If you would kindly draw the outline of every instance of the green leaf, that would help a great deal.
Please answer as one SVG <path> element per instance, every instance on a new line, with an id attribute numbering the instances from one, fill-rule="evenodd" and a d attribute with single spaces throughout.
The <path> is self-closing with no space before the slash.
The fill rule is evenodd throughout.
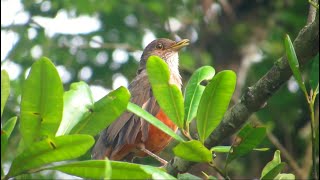
<path id="1" fill-rule="evenodd" d="M 211 80 L 215 73 L 215 69 L 210 66 L 203 66 L 195 71 L 188 82 L 186 86 L 185 95 L 185 101 L 184 103 L 186 119 L 186 124 L 189 124 L 196 116 L 197 111 L 201 97 L 205 88 L 205 86 L 199 84 L 203 81 L 206 80 Z"/>
<path id="2" fill-rule="evenodd" d="M 160 58 L 156 56 L 150 56 L 147 61 L 147 71 L 149 80 L 152 87 L 152 91 L 155 97 L 161 108 L 164 112 L 179 128 L 184 129 L 184 108 L 182 92 L 176 85 L 170 84 L 169 80 L 170 74 L 167 63 L 166 63 Z"/>
<path id="3" fill-rule="evenodd" d="M 8 176 L 11 177 L 21 174 L 29 172 L 44 165 L 54 162 L 73 159 L 78 157 L 86 153 L 90 147 L 94 144 L 94 137 L 87 135 L 64 135 L 66 136 L 61 136 L 43 140 L 39 142 L 36 142 L 31 145 L 13 160 Z"/>
<path id="4" fill-rule="evenodd" d="M 135 164 L 131 163 L 114 161 L 110 161 L 112 171 L 111 175 L 111 179 L 152 179 L 175 179 L 174 177 L 168 174 L 164 171 L 162 169 L 150 166 L 144 165 Z M 105 176 L 106 161 L 102 160 L 91 160 L 87 161 L 75 162 L 57 166 L 46 168 L 42 170 L 58 170 L 65 173 L 85 178 L 100 179 L 104 178 Z"/>
<path id="5" fill-rule="evenodd" d="M 178 176 L 177 176 L 179 180 L 201 180 L 203 179 L 199 177 L 189 173 L 184 173 L 182 174 L 178 174 Z"/>
<path id="6" fill-rule="evenodd" d="M 189 161 L 198 162 L 211 162 L 212 160 L 212 155 L 211 151 L 206 148 L 201 142 L 196 140 L 191 140 L 193 141 L 184 142 L 180 142 L 177 146 L 173 148 L 173 151 L 175 155 Z"/>
<path id="7" fill-rule="evenodd" d="M 232 149 L 229 154 L 227 160 L 227 164 L 231 162 L 233 160 L 248 153 L 258 146 L 264 138 L 266 134 L 266 128 L 264 127 L 258 127 L 254 128 L 249 124 L 248 124 L 243 128 L 242 128 L 238 134 L 238 138 L 240 141 L 240 143 L 235 145 L 233 145 Z"/>
<path id="8" fill-rule="evenodd" d="M 260 179 L 262 180 L 266 180 L 275 179 L 275 177 L 276 177 L 280 174 L 283 169 L 285 165 L 285 163 L 281 162 L 283 163 L 281 163 L 277 165 L 273 168 L 266 174 Z"/>
<path id="9" fill-rule="evenodd" d="M 176 178 L 167 173 L 166 172 L 164 169 L 151 166 L 145 165 L 140 165 L 143 170 L 148 174 L 152 175 L 152 179 L 156 179 L 154 180 L 161 179 L 176 179 Z"/>
<path id="10" fill-rule="evenodd" d="M 311 72 L 310 79 L 310 83 L 313 90 L 314 91 L 316 90 L 317 86 L 319 83 L 319 54 L 316 59 L 312 62 Z"/>
<path id="11" fill-rule="evenodd" d="M 214 146 L 216 147 L 212 147 L 210 150 L 210 151 L 220 153 L 229 153 L 231 149 L 231 146 Z"/>
<path id="12" fill-rule="evenodd" d="M 110 179 L 111 175 L 112 168 L 110 166 L 107 170 L 106 162 L 111 164 L 109 160 L 87 160 L 89 161 L 85 161 L 73 162 L 61 165 L 46 168 L 43 170 L 57 170 L 68 174 L 73 175 L 84 178 L 93 179 L 102 179 L 106 177 L 106 171 L 109 171 Z"/>
<path id="13" fill-rule="evenodd" d="M 206 87 L 201 98 L 199 106 L 197 113 L 197 127 L 201 143 L 205 141 L 205 140 L 218 125 L 222 119 L 225 112 L 226 112 L 236 85 L 236 75 L 233 71 L 228 70 L 222 71 L 217 74 L 209 83 Z"/>
<path id="14" fill-rule="evenodd" d="M 133 113 L 142 118 L 148 122 L 161 130 L 178 141 L 183 142 L 181 141 L 185 141 L 171 129 L 166 125 L 155 117 L 151 115 L 151 114 L 143 109 L 139 106 L 133 103 L 129 102 L 127 108 L 127 110 Z"/>
<path id="15" fill-rule="evenodd" d="M 279 150 L 276 150 L 274 154 L 273 160 L 266 164 L 266 165 L 263 169 L 261 175 L 261 177 L 265 176 L 266 174 L 274 168 L 281 163 L 281 159 L 280 152 Z"/>
<path id="16" fill-rule="evenodd" d="M 66 91 L 63 98 L 64 100 L 63 117 L 58 130 L 56 134 L 57 136 L 62 135 L 68 134 L 71 130 L 86 114 L 87 113 L 89 113 L 89 109 L 92 109 L 94 102 L 93 98 L 92 97 L 91 91 L 89 87 L 86 83 L 81 81 L 81 82 L 72 83 L 69 91 Z"/>
<path id="17" fill-rule="evenodd" d="M 2 129 L 1 130 L 1 157 L 4 157 L 4 153 L 5 153 L 7 147 L 8 141 L 13 130 L 15 126 L 17 120 L 17 116 L 11 118 L 7 121 L 6 121 Z"/>
<path id="18" fill-rule="evenodd" d="M 10 81 L 8 73 L 4 70 L 1 70 L 1 116 L 2 118 L 3 110 L 7 100 L 10 93 Z"/>
<path id="19" fill-rule="evenodd" d="M 111 161 L 112 173 L 112 178 L 110 179 L 150 179 L 151 177 L 151 175 L 142 170 L 139 164 L 136 164 L 124 162 Z"/>
<path id="20" fill-rule="evenodd" d="M 100 132 L 109 125 L 121 115 L 126 109 L 128 103 L 130 99 L 130 95 L 129 90 L 123 87 L 119 87 L 117 90 L 112 91 L 94 104 L 93 108 L 88 111 L 87 115 L 83 117 L 81 121 L 71 130 L 70 134 L 88 134 L 94 136 Z"/>
<path id="21" fill-rule="evenodd" d="M 306 95 L 307 93 L 306 88 L 302 79 L 302 77 L 299 68 L 299 63 L 295 52 L 294 47 L 289 36 L 290 35 L 286 35 L 285 40 L 285 46 L 287 58 L 291 69 L 296 80 L 299 86 Z"/>
<path id="22" fill-rule="evenodd" d="M 21 116 L 20 129 L 25 145 L 29 145 L 33 142 L 41 139 L 44 137 L 54 137 L 59 126 L 62 117 L 63 105 L 63 87 L 58 73 L 55 67 L 49 59 L 45 58 L 41 58 L 41 59 L 35 62 L 32 66 L 28 77 L 25 81 L 22 89 L 21 108 Z"/>
<path id="23" fill-rule="evenodd" d="M 295 180 L 295 175 L 294 174 L 290 174 L 283 173 L 279 174 L 273 179 L 278 180 Z"/>

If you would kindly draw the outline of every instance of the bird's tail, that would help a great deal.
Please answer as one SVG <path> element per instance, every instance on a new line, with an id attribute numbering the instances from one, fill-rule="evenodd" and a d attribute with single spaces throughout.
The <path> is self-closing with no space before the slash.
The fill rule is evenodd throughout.
<path id="1" fill-rule="evenodd" d="M 111 147 L 107 147 L 104 142 L 104 137 L 105 137 L 104 135 L 105 131 L 103 131 L 96 143 L 93 149 L 92 148 L 92 152 L 91 156 L 93 160 L 94 159 L 101 160 L 106 158 L 104 157 L 110 157 L 111 151 Z"/>

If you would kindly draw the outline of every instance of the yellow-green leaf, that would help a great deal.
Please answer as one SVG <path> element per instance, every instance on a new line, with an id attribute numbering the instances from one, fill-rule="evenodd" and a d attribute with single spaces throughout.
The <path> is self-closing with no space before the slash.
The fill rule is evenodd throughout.
<path id="1" fill-rule="evenodd" d="M 198 162 L 211 162 L 212 160 L 212 155 L 211 151 L 204 146 L 200 141 L 195 140 L 191 140 L 191 141 L 184 142 L 180 142 L 177 146 L 173 148 L 173 151 L 175 155 L 189 161 Z"/>
<path id="2" fill-rule="evenodd" d="M 119 88 L 111 92 L 98 101 L 93 105 L 92 109 L 88 109 L 87 114 L 83 116 L 79 123 L 76 124 L 69 134 L 88 134 L 93 136 L 97 134 L 104 129 L 120 116 L 126 109 L 128 103 L 130 99 L 130 95 L 129 90 L 123 87 L 119 87 Z"/>
<path id="3" fill-rule="evenodd" d="M 21 113 L 20 130 L 21 134 L 26 146 L 30 145 L 34 142 L 46 137 L 54 137 L 58 129 L 59 125 L 61 121 L 63 108 L 63 88 L 61 80 L 59 75 L 54 65 L 49 59 L 45 58 L 41 58 L 32 65 L 29 75 L 24 83 L 22 90 L 21 107 Z"/>
<path id="4" fill-rule="evenodd" d="M 32 144 L 13 160 L 11 167 L 8 174 L 8 177 L 11 177 L 35 170 L 35 169 L 50 163 L 60 161 L 73 159 L 85 154 L 94 143 L 94 137 L 87 135 L 82 135 L 79 134 L 75 135 L 69 135 L 61 136 L 43 140 Z"/>
<path id="5" fill-rule="evenodd" d="M 10 81 L 8 73 L 4 70 L 1 70 L 1 118 L 2 116 L 3 110 L 7 100 L 10 93 Z"/>
<path id="6" fill-rule="evenodd" d="M 232 96 L 235 89 L 236 81 L 236 75 L 233 71 L 227 70 L 226 71 L 222 71 L 217 74 L 213 78 L 206 87 L 202 95 L 198 109 L 197 114 L 197 128 L 199 136 L 201 142 L 204 142 L 205 140 L 218 125 L 222 119 L 229 105 Z"/>
<path id="7" fill-rule="evenodd" d="M 147 61 L 147 71 L 149 80 L 152 87 L 152 91 L 158 103 L 167 116 L 180 128 L 183 129 L 184 127 L 184 108 L 182 92 L 176 85 L 170 84 L 169 80 L 170 76 L 170 72 L 168 66 L 169 65 L 163 61 L 160 57 L 156 56 L 150 56 Z"/>
<path id="8" fill-rule="evenodd" d="M 294 48 L 294 47 L 289 36 L 290 35 L 286 35 L 285 40 L 285 46 L 287 58 L 288 61 L 291 69 L 296 80 L 299 86 L 304 93 L 307 94 L 307 91 L 302 78 L 299 68 L 299 62 L 296 55 Z"/>

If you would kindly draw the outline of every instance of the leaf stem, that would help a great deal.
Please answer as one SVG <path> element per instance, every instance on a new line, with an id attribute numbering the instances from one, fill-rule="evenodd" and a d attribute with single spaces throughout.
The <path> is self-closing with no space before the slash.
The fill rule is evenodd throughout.
<path id="1" fill-rule="evenodd" d="M 229 180 L 230 180 L 230 177 L 225 173 L 218 167 L 212 162 L 208 163 L 210 167 L 211 167 L 223 177 L 224 179 Z"/>
<path id="2" fill-rule="evenodd" d="M 194 140 L 193 139 L 190 134 L 189 132 L 189 128 L 185 129 L 187 130 L 181 130 L 182 134 L 187 138 L 190 140 Z"/>
<path id="3" fill-rule="evenodd" d="M 317 93 L 315 92 L 316 93 L 311 92 L 310 94 L 311 95 L 306 97 L 309 105 L 309 108 L 311 120 L 311 131 L 312 135 L 311 139 L 312 145 L 312 174 L 314 179 L 317 180 L 318 180 L 317 169 L 316 165 L 317 161 L 316 148 L 316 142 L 315 125 L 314 104 Z"/>

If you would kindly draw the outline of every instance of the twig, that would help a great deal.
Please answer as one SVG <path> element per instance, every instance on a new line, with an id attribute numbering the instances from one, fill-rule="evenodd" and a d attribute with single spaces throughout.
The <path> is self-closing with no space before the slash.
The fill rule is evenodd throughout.
<path id="1" fill-rule="evenodd" d="M 318 0 L 309 0 L 310 5 L 309 7 L 309 11 L 308 15 L 307 24 L 309 24 L 313 22 L 316 16 L 317 10 L 316 4 L 317 6 L 318 5 L 318 9 L 319 9 L 319 5 L 318 4 L 317 4 Z"/>
<path id="2" fill-rule="evenodd" d="M 208 163 L 210 167 L 211 167 L 217 172 L 224 178 L 227 180 L 230 180 L 230 177 L 227 175 L 219 168 L 212 162 L 213 163 Z"/>
<path id="3" fill-rule="evenodd" d="M 315 124 L 315 119 L 314 108 L 314 104 L 316 96 L 316 94 L 311 93 L 309 97 L 308 94 L 306 97 L 308 101 L 310 114 L 311 122 L 311 133 L 312 151 L 312 174 L 314 179 L 317 180 L 318 180 L 317 169 L 317 165 L 316 167 L 317 162 L 316 145 L 316 141 Z M 319 88 L 318 86 L 317 89 Z"/>
<path id="4" fill-rule="evenodd" d="M 206 146 L 209 147 L 215 146 L 234 133 L 244 125 L 247 120 L 252 114 L 265 106 L 268 99 L 291 77 L 292 73 L 285 56 L 282 56 L 274 65 L 254 86 L 248 88 L 242 97 L 240 101 L 227 111 L 222 121 L 219 125 L 206 141 Z M 304 65 L 319 52 L 319 16 L 317 16 L 314 22 L 304 27 L 300 32 L 294 42 L 294 45 L 300 65 Z M 169 173 L 175 175 L 179 172 L 183 172 L 188 170 L 190 166 L 195 164 L 175 157 L 168 164 L 166 168 Z"/>

